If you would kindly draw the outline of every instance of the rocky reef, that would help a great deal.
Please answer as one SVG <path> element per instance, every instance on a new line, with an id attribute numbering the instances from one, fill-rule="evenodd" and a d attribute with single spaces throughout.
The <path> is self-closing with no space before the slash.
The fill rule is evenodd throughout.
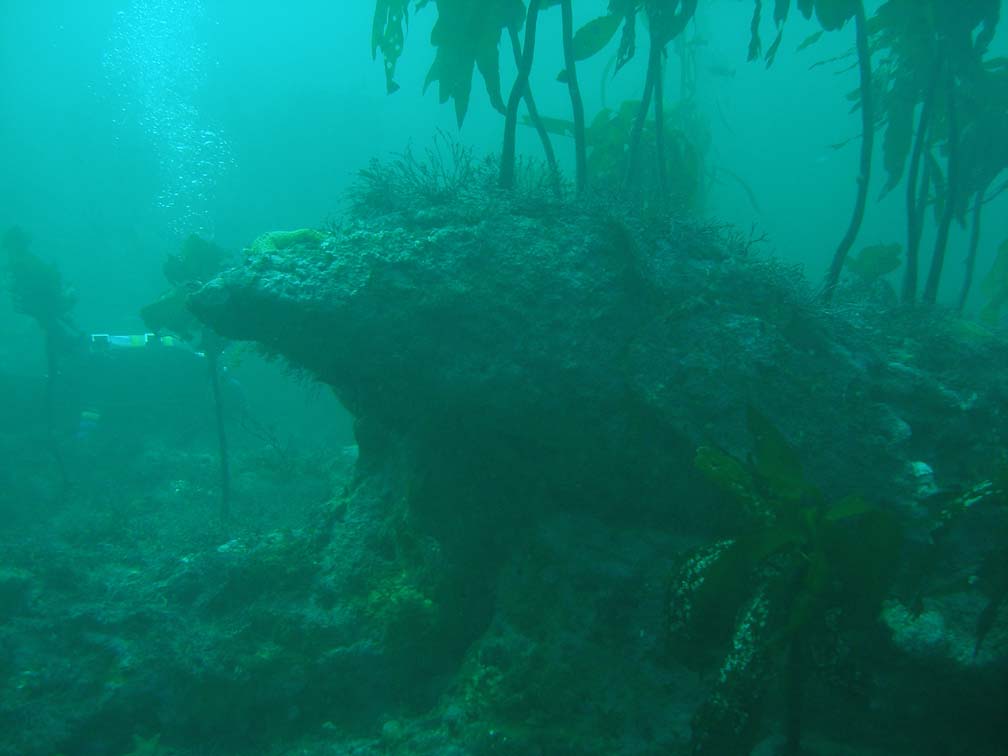
<path id="1" fill-rule="evenodd" d="M 794 729 L 794 637 L 803 639 L 801 742 L 810 754 L 999 754 L 1008 652 L 1003 556 L 1008 533 L 1003 476 L 1008 391 L 1005 338 L 935 311 L 894 309 L 840 292 L 833 307 L 822 307 L 801 275 L 729 229 L 659 214 L 643 214 L 602 199 L 563 204 L 523 189 L 503 195 L 488 185 L 443 192 L 381 181 L 377 173 L 353 212 L 338 228 L 270 233 L 251 244 L 242 263 L 209 281 L 189 298 L 194 314 L 226 337 L 250 341 L 331 387 L 356 418 L 357 457 L 298 461 L 278 479 L 254 458 L 237 458 L 236 521 L 204 532 L 193 522 L 157 530 L 150 517 L 108 516 L 99 536 L 26 541 L 8 552 L 0 578 L 6 656 L 0 723 L 13 737 L 0 754 L 237 753 L 471 756 L 538 754 L 545 756 L 771 753 Z M 725 585 L 722 630 L 681 644 L 675 624 L 706 579 Z M 332 487 L 297 526 L 242 521 L 251 489 L 281 510 L 303 497 L 298 486 L 321 477 Z M 753 575 L 729 584 L 709 568 L 748 531 L 765 537 L 750 557 Z M 856 569 L 863 563 L 892 574 L 871 604 L 849 600 L 839 588 L 869 586 Z M 864 514 L 900 524 L 900 549 L 883 552 Z M 782 494 L 797 457 L 803 470 L 801 491 Z M 785 504 L 806 519 L 800 535 L 789 531 Z M 159 461 L 170 480 L 194 460 Z M 56 662 L 70 648 L 77 665 Z"/>
<path id="2" fill-rule="evenodd" d="M 600 499 L 635 492 L 642 475 L 681 479 L 671 452 L 709 444 L 741 453 L 747 448 L 746 406 L 758 408 L 798 446 L 814 480 L 837 495 L 858 492 L 879 502 L 905 502 L 918 497 L 929 468 L 940 488 L 970 483 L 1005 446 L 1008 381 L 994 368 L 1005 355 L 1003 338 L 929 310 L 888 310 L 866 302 L 849 302 L 829 310 L 820 307 L 799 272 L 755 251 L 747 241 L 717 228 L 675 218 L 640 218 L 611 205 L 566 206 L 526 202 L 490 193 L 467 202 L 445 203 L 353 220 L 333 233 L 308 232 L 268 235 L 252 245 L 244 263 L 211 282 L 190 299 L 194 312 L 229 338 L 252 340 L 329 384 L 366 429 L 409 445 L 414 455 L 477 454 L 484 471 L 506 470 L 510 479 L 527 473 L 557 493 Z M 674 488 L 661 490 L 665 501 L 676 498 Z"/>
<path id="3" fill-rule="evenodd" d="M 949 690 L 976 688 L 982 702 L 950 739 L 986 744 L 1001 694 L 991 694 L 1008 658 L 1003 618 L 986 635 L 983 652 L 964 653 L 987 601 L 980 592 L 959 591 L 969 608 L 958 638 L 920 650 L 918 627 L 932 612 L 963 616 L 927 593 L 939 579 L 928 565 L 940 559 L 960 578 L 984 559 L 963 542 L 935 556 L 936 504 L 997 473 L 1006 449 L 1008 380 L 996 367 L 1008 354 L 1004 338 L 932 309 L 892 309 L 876 299 L 841 295 L 833 307 L 822 307 L 798 270 L 782 264 L 728 229 L 659 214 L 645 215 L 599 199 L 571 205 L 497 190 L 424 194 L 381 185 L 336 229 L 265 235 L 251 246 L 244 262 L 193 294 L 190 305 L 200 318 L 229 338 L 251 340 L 331 386 L 357 419 L 360 461 L 347 511 L 375 495 L 377 482 L 396 536 L 385 546 L 419 593 L 407 624 L 416 654 L 435 647 L 445 679 L 438 725 L 468 733 L 458 753 L 664 753 L 677 747 L 695 752 L 744 753 L 776 730 L 763 724 L 710 744 L 693 712 L 710 685 L 668 660 L 667 595 L 677 553 L 731 531 L 732 509 L 695 471 L 694 451 L 707 445 L 744 460 L 751 451 L 746 412 L 768 417 L 801 458 L 807 478 L 831 500 L 857 495 L 901 519 L 909 554 L 877 635 L 865 640 L 875 655 L 857 666 L 862 694 L 839 705 L 860 727 L 841 726 L 837 699 L 819 689 L 815 721 L 826 737 L 849 735 L 899 751 L 936 735 L 919 712 L 954 703 L 943 695 L 922 706 L 912 701 L 910 680 L 940 666 L 950 677 Z M 980 508 L 1003 539 L 1005 520 L 1000 489 Z M 873 738 L 887 717 L 915 719 L 897 737 Z M 776 669 L 750 669 L 738 674 L 779 679 Z M 434 727 L 401 752 L 421 752 Z M 762 682 L 751 696 L 762 700 L 777 683 Z M 901 660 L 899 674 L 879 660 L 888 653 Z M 1001 548 L 996 537 L 979 550 L 989 556 Z M 833 647 L 829 667 L 850 662 Z"/>

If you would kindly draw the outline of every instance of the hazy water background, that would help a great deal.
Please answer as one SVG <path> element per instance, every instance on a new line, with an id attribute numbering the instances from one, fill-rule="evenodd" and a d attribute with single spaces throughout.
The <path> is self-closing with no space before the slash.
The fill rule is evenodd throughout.
<path id="1" fill-rule="evenodd" d="M 411 144 L 422 151 L 438 130 L 458 134 L 452 107 L 438 105 L 435 88 L 420 94 L 433 51 L 426 42 L 436 13 L 431 7 L 413 16 L 398 78 L 402 91 L 386 97 L 382 67 L 370 57 L 371 0 L 274 3 L 227 0 L 90 0 L 83 2 L 0 0 L 0 229 L 19 223 L 33 234 L 36 252 L 57 263 L 78 291 L 77 321 L 85 331 L 142 331 L 138 309 L 165 289 L 160 263 L 188 232 L 201 232 L 228 248 L 239 249 L 267 230 L 318 225 L 339 214 L 347 185 L 372 156 L 387 156 Z M 713 161 L 744 178 L 758 195 L 761 212 L 756 212 L 737 184 L 716 186 L 707 210 L 711 217 L 766 232 L 778 254 L 803 266 L 817 280 L 847 224 L 853 200 L 858 142 L 836 152 L 827 145 L 857 135 L 860 123 L 843 96 L 857 85 L 856 70 L 808 66 L 852 47 L 852 28 L 828 35 L 814 48 L 796 54 L 798 42 L 817 28 L 794 13 L 775 67 L 745 63 L 751 1 L 714 0 L 702 3 L 695 28 L 706 43 L 700 53 L 699 95 L 713 135 Z M 552 79 L 561 66 L 558 44 L 559 10 L 550 9 L 541 21 L 534 90 L 544 115 L 569 117 L 566 89 Z M 13 314 L 5 297 L 0 305 L 0 357 L 3 370 L 40 370 L 39 341 L 30 321 Z M 902 191 L 876 203 L 883 178 L 878 154 L 871 202 L 857 246 L 904 239 Z M 490 109 L 481 81 L 476 78 L 468 118 L 458 138 L 483 153 L 498 150 L 503 120 Z M 1008 236 L 1008 196 L 988 207 L 978 269 L 981 277 L 989 267 L 997 245 Z M 644 53 L 608 84 L 607 105 L 638 97 Z M 607 52 L 579 67 L 589 119 L 601 105 L 600 82 Z M 950 292 L 958 286 L 967 233 L 954 230 L 945 280 Z M 539 146 L 531 129 L 521 129 L 519 150 L 538 157 Z M 677 61 L 671 57 L 667 99 L 676 100 Z M 512 80 L 511 50 L 501 50 L 505 86 Z M 596 4 L 579 5 L 577 24 L 587 21 Z M 571 143 L 556 141 L 563 161 L 571 165 Z M 1006 49 L 1003 28 L 994 48 Z"/>

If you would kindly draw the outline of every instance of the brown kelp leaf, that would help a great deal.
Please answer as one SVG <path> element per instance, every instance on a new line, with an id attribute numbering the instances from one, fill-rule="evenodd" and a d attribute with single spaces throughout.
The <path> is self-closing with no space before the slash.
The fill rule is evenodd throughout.
<path id="1" fill-rule="evenodd" d="M 862 512 L 855 511 L 858 505 L 856 498 L 846 505 L 842 502 L 835 505 L 836 515 L 827 514 L 827 522 L 819 534 L 828 555 L 833 579 L 843 595 L 844 608 L 853 620 L 856 615 L 863 622 L 873 622 L 895 575 L 903 540 L 903 531 L 896 517 L 888 512 L 869 506 Z"/>
<path id="2" fill-rule="evenodd" d="M 747 57 L 750 62 L 756 60 L 760 55 L 762 51 L 762 44 L 759 32 L 762 9 L 762 0 L 755 0 L 753 13 L 750 25 L 750 40 Z"/>
<path id="3" fill-rule="evenodd" d="M 540 116 L 538 124 L 542 125 L 548 133 L 560 136 L 572 137 L 574 134 L 574 121 L 556 118 Z M 522 120 L 523 125 L 535 127 L 538 123 L 526 114 Z"/>
<path id="4" fill-rule="evenodd" d="M 614 75 L 634 56 L 636 49 L 636 12 L 627 12 L 624 18 L 623 30 L 617 54 L 616 63 L 614 70 Z"/>
<path id="5" fill-rule="evenodd" d="M 773 63 L 783 39 L 783 26 L 778 31 L 774 41 L 767 51 L 765 58 L 768 69 Z"/>
<path id="6" fill-rule="evenodd" d="M 825 30 L 819 30 L 804 39 L 796 49 L 796 53 L 802 51 L 819 41 L 825 32 Z"/>
<path id="7" fill-rule="evenodd" d="M 379 49 L 382 54 L 386 80 L 387 92 L 391 94 L 399 89 L 399 85 L 394 81 L 395 67 L 404 47 L 405 28 L 408 24 L 408 8 L 409 0 L 376 0 L 376 5 L 372 28 L 372 57 L 376 59 Z"/>
<path id="8" fill-rule="evenodd" d="M 845 264 L 847 268 L 866 281 L 871 282 L 898 269 L 902 263 L 902 245 L 897 244 L 877 244 L 862 248 L 856 257 L 848 257 Z"/>
<path id="9" fill-rule="evenodd" d="M 840 29 L 850 19 L 854 17 L 859 0 L 816 0 L 815 7 L 817 18 L 825 30 L 830 31 Z"/>
<path id="10" fill-rule="evenodd" d="M 651 28 L 652 43 L 663 47 L 679 35 L 694 16 L 697 8 L 698 0 L 681 0 L 681 2 L 657 2 L 646 4 L 648 21 Z"/>
<path id="11" fill-rule="evenodd" d="M 833 522 L 844 520 L 862 515 L 876 510 L 875 508 L 858 495 L 852 495 L 844 498 L 829 507 L 825 515 L 826 521 Z"/>
<path id="12" fill-rule="evenodd" d="M 728 453 L 714 447 L 702 446 L 697 449 L 694 461 L 695 467 L 711 482 L 724 492 L 744 503 L 750 503 L 755 497 L 755 486 L 751 473 L 743 463 Z"/>
<path id="13" fill-rule="evenodd" d="M 0 286 L 4 283 L 2 279 L 7 278 L 6 284 L 12 298 L 15 311 L 34 318 L 45 328 L 66 317 L 75 304 L 76 299 L 71 290 L 65 284 L 58 268 L 53 264 L 43 260 L 30 250 L 30 236 L 18 226 L 7 231 L 0 242 L 0 249 L 4 253 L 0 270 Z"/>
<path id="14" fill-rule="evenodd" d="M 756 472 L 769 486 L 771 494 L 784 502 L 798 502 L 809 489 L 805 481 L 802 466 L 798 455 L 778 429 L 767 418 L 750 405 L 747 410 L 748 427 L 754 443 L 753 456 L 753 465 Z"/>
<path id="15" fill-rule="evenodd" d="M 503 115 L 506 111 L 506 106 L 502 97 L 498 49 L 496 43 L 492 46 L 481 47 L 477 52 L 476 59 L 476 64 L 479 71 L 484 80 L 491 105 Z"/>
<path id="16" fill-rule="evenodd" d="M 884 164 L 888 175 L 888 179 L 882 193 L 886 194 L 898 185 L 903 175 L 913 136 L 913 118 L 916 102 L 915 92 L 911 84 L 905 79 L 896 79 L 893 86 L 886 95 L 883 105 L 887 118 L 887 126 L 883 142 L 883 150 Z"/>
<path id="17" fill-rule="evenodd" d="M 433 82 L 439 82 L 439 102 L 454 101 L 458 125 L 462 125 L 466 114 L 471 93 L 473 71 L 477 66 L 484 79 L 491 104 L 500 111 L 504 110 L 500 79 L 498 46 L 502 31 L 506 28 L 519 26 L 524 18 L 525 8 L 521 0 L 487 0 L 481 3 L 474 3 L 467 0 L 440 0 L 437 5 L 439 15 L 431 34 L 431 42 L 437 49 L 434 61 L 425 79 L 424 90 Z"/>
<path id="18" fill-rule="evenodd" d="M 603 49 L 610 43 L 623 20 L 621 16 L 613 14 L 608 14 L 589 21 L 574 34 L 573 43 L 574 58 L 579 61 L 589 58 Z"/>
<path id="19" fill-rule="evenodd" d="M 777 26 L 781 26 L 786 21 L 790 8 L 791 0 L 775 0 L 774 15 L 774 21 Z"/>

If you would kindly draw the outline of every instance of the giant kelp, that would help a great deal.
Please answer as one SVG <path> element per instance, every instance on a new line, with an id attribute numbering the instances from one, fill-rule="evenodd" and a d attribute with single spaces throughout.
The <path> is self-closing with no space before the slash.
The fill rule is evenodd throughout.
<path id="1" fill-rule="evenodd" d="M 925 302 L 934 304 L 942 274 L 950 227 L 955 219 L 964 224 L 971 203 L 974 233 L 967 262 L 967 274 L 959 300 L 960 309 L 964 306 L 972 280 L 982 209 L 999 174 L 1008 166 L 1008 152 L 996 134 L 1003 134 L 1008 118 L 1008 80 L 1002 59 L 988 58 L 988 49 L 1000 19 L 1000 1 L 980 0 L 964 3 L 937 0 L 887 0 L 870 20 L 871 38 L 878 55 L 879 124 L 884 125 L 883 155 L 887 178 L 883 194 L 904 183 L 906 199 L 907 258 L 902 291 L 903 301 L 912 302 L 921 294 Z M 937 235 L 923 292 L 919 291 L 919 250 L 927 207 L 934 207 Z"/>
<path id="2" fill-rule="evenodd" d="M 530 101 L 529 76 L 534 60 L 538 15 L 553 6 L 560 6 L 562 17 L 561 41 L 564 49 L 564 68 L 559 78 L 567 84 L 572 105 L 576 160 L 575 186 L 582 192 L 587 184 L 586 122 L 575 64 L 603 50 L 622 27 L 622 33 L 616 66 L 617 70 L 635 55 L 638 15 L 647 17 L 650 39 L 649 64 L 630 145 L 627 181 L 633 181 L 642 130 L 648 113 L 653 103 L 658 131 L 657 145 L 661 156 L 663 120 L 662 109 L 661 64 L 665 49 L 685 28 L 696 12 L 697 0 L 669 2 L 615 0 L 600 8 L 604 13 L 575 31 L 570 0 L 531 0 L 527 7 L 519 0 L 495 0 L 489 3 L 466 0 L 446 0 L 436 3 L 438 15 L 430 41 L 437 50 L 425 81 L 425 87 L 437 81 L 441 102 L 453 101 L 460 127 L 467 113 L 474 71 L 478 70 L 483 78 L 492 106 L 506 116 L 500 179 L 505 188 L 513 183 L 515 130 L 519 103 L 525 100 L 552 162 L 551 149 L 541 120 Z M 409 13 L 408 0 L 378 0 L 372 30 L 372 55 L 383 54 L 389 93 L 398 89 L 393 76 L 403 48 Z M 506 30 L 519 70 L 505 103 L 500 76 L 499 43 Z M 519 41 L 518 31 L 525 26 L 525 41 Z M 427 0 L 415 3 L 416 10 L 428 5 Z"/>
<path id="3" fill-rule="evenodd" d="M 965 4 L 950 0 L 887 0 L 869 17 L 861 0 L 774 0 L 771 10 L 763 0 L 754 0 L 748 59 L 774 63 L 792 7 L 822 27 L 803 47 L 825 33 L 844 29 L 853 20 L 859 87 L 850 97 L 861 112 L 862 129 L 855 203 L 847 229 L 835 251 L 822 292 L 828 300 L 836 287 L 866 211 L 876 130 L 884 128 L 882 147 L 887 178 L 884 193 L 905 182 L 907 198 L 907 250 L 902 297 L 909 302 L 918 296 L 918 252 L 926 207 L 935 205 L 937 235 L 922 298 L 933 304 L 942 275 L 950 226 L 955 219 L 964 224 L 971 204 L 973 232 L 959 304 L 962 310 L 972 283 L 983 206 L 1006 185 L 994 186 L 1008 162 L 1002 134 L 1008 117 L 1004 60 L 988 57 L 988 48 L 1001 17 L 998 0 L 974 0 Z M 619 184 L 640 197 L 680 197 L 695 165 L 681 160 L 691 146 L 666 127 L 663 74 L 668 49 L 704 4 L 698 0 L 598 0 L 598 14 L 577 30 L 573 29 L 570 0 L 495 0 L 489 4 L 478 0 L 417 0 L 415 10 L 435 4 L 438 14 L 431 40 L 436 53 L 424 86 L 437 82 L 442 102 L 453 101 L 460 127 L 468 109 L 474 71 L 480 71 L 492 106 L 506 117 L 499 182 L 505 187 L 513 185 L 517 110 L 523 100 L 555 172 L 556 162 L 548 134 L 551 121 L 538 114 L 529 86 L 540 14 L 557 5 L 561 8 L 564 67 L 558 78 L 569 87 L 573 119 L 560 130 L 574 138 L 577 192 L 609 172 L 610 166 L 590 158 L 600 152 L 591 132 L 602 116 L 585 118 L 575 64 L 603 51 L 618 37 L 614 73 L 636 55 L 642 18 L 648 34 L 648 64 L 627 137 Z M 394 74 L 405 42 L 410 6 L 409 0 L 377 0 L 372 33 L 372 52 L 383 56 L 389 93 L 398 89 Z M 518 71 L 507 98 L 499 64 L 499 44 L 505 33 L 510 40 Z M 654 151 L 655 176 L 640 175 L 642 146 Z M 764 16 L 770 14 L 777 34 L 765 51 L 760 33 Z"/>

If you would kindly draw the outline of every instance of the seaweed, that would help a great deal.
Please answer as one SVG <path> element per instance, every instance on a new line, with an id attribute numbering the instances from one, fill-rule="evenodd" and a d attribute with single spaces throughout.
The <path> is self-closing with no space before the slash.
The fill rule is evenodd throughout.
<path id="1" fill-rule="evenodd" d="M 861 114 L 860 149 L 854 206 L 844 235 L 836 247 L 821 293 L 824 301 L 830 301 L 866 214 L 876 130 L 884 129 L 881 147 L 886 178 L 883 195 L 904 183 L 906 192 L 907 242 L 901 298 L 908 303 L 918 298 L 919 252 L 926 209 L 935 209 L 937 231 L 922 298 L 932 305 L 936 300 L 952 223 L 967 224 L 967 212 L 972 206 L 972 236 L 959 303 L 962 310 L 972 284 L 983 207 L 1008 184 L 994 185 L 1008 165 L 1008 147 L 1002 136 L 1008 126 L 1007 67 L 1003 59 L 987 55 L 1001 17 L 999 0 L 978 0 L 964 5 L 946 0 L 886 0 L 868 17 L 863 0 L 773 0 L 774 39 L 765 50 L 760 34 L 770 2 L 754 0 L 749 26 L 749 59 L 774 64 L 792 7 L 821 27 L 798 48 L 807 47 L 824 34 L 853 26 L 859 87 L 847 97 Z M 460 128 L 468 111 L 475 70 L 481 73 L 491 106 L 506 118 L 498 181 L 501 188 L 512 189 L 515 175 L 515 130 L 520 102 L 526 102 L 529 121 L 538 132 L 554 177 L 554 193 L 562 190 L 549 131 L 574 137 L 576 192 L 611 181 L 611 165 L 599 160 L 598 134 L 592 134 L 600 120 L 613 120 L 613 113 L 602 110 L 591 124 L 585 119 L 576 65 L 616 45 L 612 74 L 616 76 L 637 53 L 641 26 L 647 29 L 649 62 L 631 114 L 619 110 L 621 174 L 616 186 L 638 202 L 670 201 L 670 210 L 698 211 L 699 203 L 682 200 L 697 194 L 698 145 L 666 125 L 663 76 L 669 45 L 680 38 L 700 6 L 700 0 L 597 0 L 595 15 L 576 30 L 572 24 L 571 0 L 470 0 L 416 0 L 415 11 L 433 5 L 438 13 L 430 40 L 435 52 L 423 88 L 437 82 L 441 103 L 453 102 Z M 543 117 L 535 106 L 529 82 L 534 67 L 538 17 L 559 5 L 564 63 L 557 79 L 568 86 L 572 115 L 570 121 Z M 399 90 L 393 75 L 405 45 L 410 5 L 409 0 L 376 0 L 371 42 L 373 57 L 383 56 L 388 93 Z M 498 48 L 505 32 L 510 39 L 518 71 L 507 98 L 501 79 Z M 682 65 L 683 105 L 691 104 L 693 91 L 688 65 Z M 656 160 L 642 160 L 642 153 L 653 147 Z"/>
<path id="2" fill-rule="evenodd" d="M 1008 164 L 1008 151 L 1000 137 L 1008 121 L 1008 99 L 1004 95 L 1005 71 L 985 56 L 1001 15 L 997 0 L 980 0 L 966 5 L 935 0 L 886 0 L 870 21 L 872 44 L 878 52 L 878 79 L 879 123 L 887 128 L 883 143 L 884 164 L 888 176 L 883 195 L 903 183 L 906 191 L 907 259 L 902 290 L 903 301 L 910 303 L 920 295 L 926 303 L 934 304 L 943 271 L 950 227 L 954 220 L 965 226 L 968 208 L 972 205 L 974 234 L 959 305 L 962 309 L 971 285 L 982 209 L 988 200 L 988 190 Z M 924 289 L 919 291 L 919 250 L 927 207 L 934 207 L 937 232 Z"/>
<path id="3" fill-rule="evenodd" d="M 742 525 L 736 535 L 688 554 L 670 584 L 669 635 L 673 653 L 695 660 L 722 659 L 716 690 L 694 715 L 695 752 L 746 753 L 752 747 L 768 670 L 785 672 L 787 705 L 787 754 L 800 753 L 803 689 L 812 669 L 808 656 L 810 647 L 836 649 L 873 626 L 890 584 L 901 543 L 900 527 L 893 516 L 855 495 L 831 502 L 805 478 L 800 458 L 779 430 L 757 410 L 748 408 L 748 427 L 754 443 L 747 462 L 708 446 L 697 451 L 697 468 L 738 507 Z"/>
<path id="4" fill-rule="evenodd" d="M 29 235 L 19 227 L 13 227 L 5 233 L 0 244 L 6 258 L 7 287 L 12 298 L 15 311 L 35 319 L 44 334 L 47 369 L 43 411 L 46 421 L 49 449 L 59 473 L 64 494 L 68 488 L 70 480 L 55 433 L 54 405 L 56 390 L 62 360 L 74 347 L 80 335 L 69 316 L 77 299 L 64 281 L 59 269 L 53 264 L 45 261 L 33 252 Z"/>
<path id="5" fill-rule="evenodd" d="M 227 263 L 229 255 L 223 248 L 195 234 L 191 234 L 183 243 L 179 253 L 167 257 L 163 265 L 163 272 L 167 280 L 173 285 L 177 286 L 195 282 L 205 282 L 221 271 Z"/>
<path id="6" fill-rule="evenodd" d="M 543 120 L 535 108 L 528 82 L 534 59 L 538 14 L 558 5 L 561 11 L 561 41 L 564 52 L 564 67 L 558 78 L 567 85 L 573 113 L 576 166 L 575 185 L 580 194 L 588 184 L 586 125 L 575 64 L 604 50 L 622 28 L 616 71 L 634 56 L 636 49 L 636 23 L 638 15 L 646 16 L 650 35 L 649 65 L 632 140 L 627 181 L 633 181 L 641 134 L 650 104 L 653 100 L 660 147 L 662 127 L 661 64 L 667 45 L 678 36 L 696 13 L 698 0 L 675 2 L 616 0 L 600 4 L 602 13 L 575 31 L 571 0 L 530 0 L 527 7 L 519 0 L 441 0 L 435 4 L 438 15 L 430 38 L 436 54 L 425 78 L 424 89 L 437 82 L 441 103 L 452 101 L 460 128 L 468 111 L 474 71 L 480 71 L 492 107 L 506 117 L 499 182 L 504 189 L 512 187 L 515 155 L 514 143 L 518 104 L 524 99 L 541 138 L 551 166 L 556 173 L 556 165 Z M 393 78 L 405 42 L 409 3 L 405 0 L 377 0 L 372 28 L 372 57 L 382 56 L 386 74 L 386 89 L 391 94 L 399 89 Z M 519 71 L 507 98 L 503 96 L 499 60 L 499 42 L 505 31 L 510 39 Z M 415 5 L 416 11 L 430 4 L 428 0 L 419 0 Z M 518 31 L 525 26 L 525 42 L 519 42 Z"/>
<path id="7" fill-rule="evenodd" d="M 638 138 L 649 154 L 663 154 L 664 162 L 644 161 L 635 170 L 635 180 L 631 185 L 623 187 L 623 194 L 632 196 L 645 207 L 654 204 L 685 212 L 699 211 L 704 205 L 708 174 L 707 161 L 711 140 L 709 128 L 694 106 L 688 102 L 680 102 L 663 112 L 661 129 L 653 118 L 646 119 Z M 630 148 L 641 102 L 637 100 L 623 101 L 616 109 L 604 107 L 598 111 L 586 128 L 587 166 L 593 185 L 601 187 L 620 186 L 630 168 Z M 574 121 L 558 118 L 545 118 L 544 125 L 549 132 L 558 136 L 571 137 L 577 132 Z M 657 145 L 659 134 L 663 134 L 664 148 L 659 152 Z M 536 125 L 528 119 L 526 125 Z"/>
<path id="8" fill-rule="evenodd" d="M 147 327 L 158 333 L 169 332 L 197 345 L 206 357 L 214 404 L 214 413 L 218 439 L 220 471 L 220 514 L 222 521 L 230 518 L 230 479 L 228 447 L 220 386 L 220 357 L 230 342 L 198 321 L 188 307 L 189 294 L 222 270 L 229 261 L 229 254 L 217 245 L 196 235 L 191 235 L 183 243 L 179 253 L 168 256 L 163 266 L 163 272 L 172 287 L 155 301 L 141 308 L 140 314 Z M 295 242 L 305 232 L 293 232 L 289 234 L 277 234 L 273 245 Z"/>
<path id="9" fill-rule="evenodd" d="M 8 287 L 16 311 L 33 318 L 47 331 L 56 327 L 68 317 L 76 302 L 76 297 L 64 282 L 59 269 L 53 264 L 45 261 L 31 250 L 31 238 L 21 227 L 13 227 L 7 231 L 0 242 L 0 247 L 5 252 Z"/>
<path id="10" fill-rule="evenodd" d="M 902 263 L 902 244 L 876 244 L 861 249 L 857 256 L 847 260 L 846 267 L 866 284 L 873 284 L 886 275 L 899 269 Z"/>
<path id="11" fill-rule="evenodd" d="M 1008 304 L 1008 239 L 1000 245 L 994 263 L 981 285 L 981 289 L 987 300 L 980 312 L 981 319 L 992 324 L 997 323 L 1003 310 Z"/>

